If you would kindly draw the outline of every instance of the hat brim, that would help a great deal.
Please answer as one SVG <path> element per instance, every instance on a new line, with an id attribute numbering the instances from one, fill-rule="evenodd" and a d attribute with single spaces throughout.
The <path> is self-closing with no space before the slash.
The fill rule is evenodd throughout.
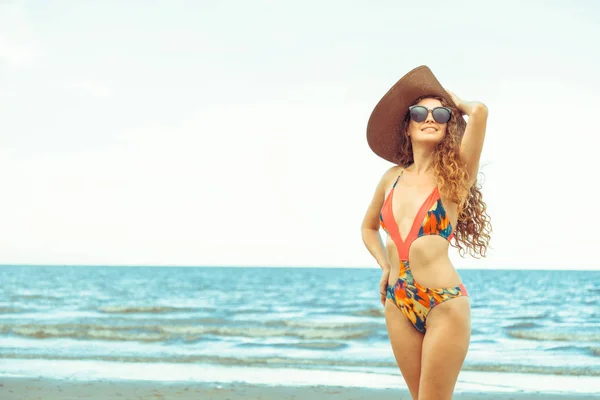
<path id="1" fill-rule="evenodd" d="M 407 115 L 409 106 L 413 105 L 417 99 L 425 96 L 438 97 L 445 99 L 451 107 L 457 108 L 451 97 L 442 86 L 429 67 L 422 65 L 410 71 L 397 81 L 382 98 L 377 104 L 371 114 L 367 126 L 367 140 L 370 147 L 375 154 L 397 165 L 403 157 L 401 153 L 401 144 L 404 139 L 401 130 Z M 462 135 L 466 126 L 466 122 L 461 115 L 457 122 Z"/>

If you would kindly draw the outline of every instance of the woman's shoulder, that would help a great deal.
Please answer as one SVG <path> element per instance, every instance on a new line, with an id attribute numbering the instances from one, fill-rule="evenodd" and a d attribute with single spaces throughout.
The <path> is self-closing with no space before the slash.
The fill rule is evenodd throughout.
<path id="1" fill-rule="evenodd" d="M 396 165 L 387 169 L 383 175 L 381 179 L 381 183 L 386 187 L 393 183 L 397 178 L 405 167 L 397 165 Z"/>
<path id="2" fill-rule="evenodd" d="M 386 170 L 384 176 L 394 176 L 394 177 L 401 173 L 405 168 L 404 166 L 396 165 L 394 165 Z"/>

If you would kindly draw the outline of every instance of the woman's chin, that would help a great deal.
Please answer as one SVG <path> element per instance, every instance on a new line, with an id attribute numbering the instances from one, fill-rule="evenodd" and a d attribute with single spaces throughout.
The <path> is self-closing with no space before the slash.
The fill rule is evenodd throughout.
<path id="1" fill-rule="evenodd" d="M 443 139 L 443 135 L 438 132 L 434 133 L 424 134 L 421 134 L 415 137 L 413 137 L 413 144 L 417 143 L 423 145 L 436 145 Z"/>

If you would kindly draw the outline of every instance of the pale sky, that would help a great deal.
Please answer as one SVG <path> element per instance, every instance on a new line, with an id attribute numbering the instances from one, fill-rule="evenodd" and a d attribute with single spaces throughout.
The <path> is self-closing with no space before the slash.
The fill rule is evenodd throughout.
<path id="1" fill-rule="evenodd" d="M 417 65 L 429 65 L 443 85 L 464 99 L 484 101 L 490 111 L 481 168 L 485 176 L 482 192 L 494 227 L 489 257 L 481 260 L 452 256 L 457 268 L 499 268 L 600 269 L 596 251 L 600 244 L 594 184 L 598 181 L 600 80 L 600 5 L 594 1 L 311 1 L 0 1 L 0 180 L 4 191 L 0 199 L 0 264 L 319 266 L 377 267 L 361 240 L 360 225 L 379 179 L 391 164 L 372 153 L 366 142 L 366 123 L 375 104 L 400 77 Z"/>

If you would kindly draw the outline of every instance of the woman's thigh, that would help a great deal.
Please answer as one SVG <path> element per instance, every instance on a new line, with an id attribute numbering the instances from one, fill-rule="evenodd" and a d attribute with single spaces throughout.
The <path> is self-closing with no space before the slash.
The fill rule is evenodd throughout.
<path id="1" fill-rule="evenodd" d="M 421 369 L 421 349 L 423 341 L 423 334 L 416 330 L 412 324 L 394 303 L 391 299 L 387 299 L 385 307 L 385 313 L 387 329 L 394 355 L 403 377 L 413 398 L 417 400 L 419 391 L 419 384 Z"/>
<path id="2" fill-rule="evenodd" d="M 425 399 L 451 399 L 458 376 L 469 347 L 471 327 L 469 298 L 465 296 L 452 299 L 437 305 L 429 313 L 427 317 L 427 330 L 423 340 L 421 366 L 421 373 L 419 387 L 420 396 Z"/>

